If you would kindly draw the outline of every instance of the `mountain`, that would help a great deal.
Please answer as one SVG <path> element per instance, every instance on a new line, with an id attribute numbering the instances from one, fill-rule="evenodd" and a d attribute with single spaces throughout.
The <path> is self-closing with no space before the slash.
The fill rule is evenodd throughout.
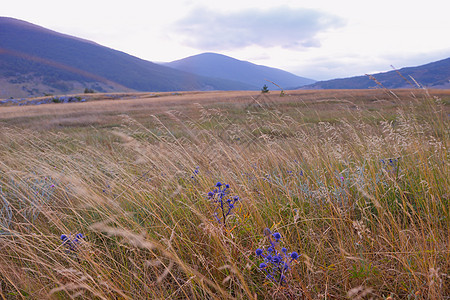
<path id="1" fill-rule="evenodd" d="M 407 67 L 397 70 L 369 75 L 323 81 L 319 81 L 313 84 L 305 86 L 299 86 L 298 89 L 364 89 L 375 88 L 379 86 L 378 82 L 384 87 L 389 89 L 417 87 L 417 84 L 429 88 L 450 88 L 450 57 L 442 60 L 415 67 Z"/>
<path id="2" fill-rule="evenodd" d="M 125 53 L 102 46 L 93 42 L 55 32 L 27 22 L 7 17 L 0 17 L 0 97 L 8 97 L 39 96 L 45 93 L 74 93 L 81 92 L 87 87 L 101 92 L 120 91 L 169 91 L 192 90 L 229 90 L 250 89 L 249 85 L 234 81 L 209 78 L 185 72 L 143 60 Z"/>
<path id="3" fill-rule="evenodd" d="M 297 76 L 291 73 L 278 69 L 255 64 L 245 61 L 238 60 L 224 55 L 213 53 L 205 53 L 163 64 L 166 66 L 180 70 L 208 77 L 232 80 L 241 82 L 246 84 L 252 86 L 252 89 L 260 90 L 265 83 L 271 89 L 276 89 L 278 88 L 266 80 L 270 80 L 285 89 L 301 86 L 315 82 L 314 80 Z"/>

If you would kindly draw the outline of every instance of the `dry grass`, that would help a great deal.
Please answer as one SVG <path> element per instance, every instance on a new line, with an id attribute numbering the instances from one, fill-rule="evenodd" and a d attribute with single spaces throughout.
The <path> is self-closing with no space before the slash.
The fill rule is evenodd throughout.
<path id="1" fill-rule="evenodd" d="M 450 224 L 448 160 L 448 100 L 450 91 L 372 91 L 291 91 L 283 98 L 274 93 L 262 96 L 249 92 L 223 92 L 151 95 L 147 94 L 126 95 L 128 99 L 96 101 L 84 103 L 0 108 L 0 222 L 0 296 L 4 298 L 197 299 L 230 299 L 275 298 L 336 299 L 343 298 L 446 299 L 450 298 Z M 266 281 L 254 251 L 268 242 L 263 233 L 264 227 L 281 233 L 283 246 L 302 255 L 289 272 L 288 284 L 281 286 Z M 239 195 L 242 201 L 224 228 L 212 218 L 214 207 L 205 196 L 218 180 L 230 184 L 233 195 Z M 59 238 L 61 234 L 75 234 L 81 232 L 86 236 L 77 251 L 67 251 Z M 197 165 L 200 173 L 191 178 Z"/>

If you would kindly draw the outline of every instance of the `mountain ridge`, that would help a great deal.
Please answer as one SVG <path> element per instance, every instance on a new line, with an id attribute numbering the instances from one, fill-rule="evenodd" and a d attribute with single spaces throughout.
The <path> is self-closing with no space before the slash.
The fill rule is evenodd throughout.
<path id="1" fill-rule="evenodd" d="M 259 65 L 246 61 L 240 60 L 221 54 L 209 52 L 205 52 L 178 60 L 162 64 L 169 67 L 196 74 L 216 78 L 220 78 L 239 81 L 251 85 L 255 89 L 261 89 L 264 84 L 268 85 L 272 89 L 279 89 L 270 82 L 273 82 L 285 89 L 301 85 L 311 84 L 316 81 L 308 78 L 301 77 L 280 69 Z"/>
<path id="2" fill-rule="evenodd" d="M 219 80 L 185 72 L 159 65 L 101 45 L 96 43 L 52 31 L 27 22 L 11 18 L 0 17 L 0 77 L 7 80 L 0 90 L 0 97 L 5 97 L 21 95 L 32 96 L 42 95 L 42 93 L 75 93 L 82 92 L 83 86 L 92 87 L 101 92 L 136 91 L 159 91 L 204 90 L 226 90 L 249 89 L 248 85 L 228 80 Z"/>
<path id="3" fill-rule="evenodd" d="M 123 52 L 106 47 L 91 41 L 54 31 L 22 20 L 6 17 L 0 17 L 0 98 L 21 97 L 34 97 L 49 94 L 73 94 L 82 93 L 85 88 L 99 92 L 129 92 L 138 91 L 151 92 L 207 90 L 260 90 L 263 85 L 268 85 L 271 90 L 280 87 L 284 89 L 363 89 L 377 87 L 378 83 L 387 88 L 402 88 L 415 86 L 414 80 L 425 87 L 438 88 L 450 88 L 450 58 L 415 67 L 409 67 L 387 72 L 372 74 L 373 81 L 367 76 L 359 76 L 315 82 L 311 79 L 295 75 L 286 71 L 236 59 L 222 54 L 207 52 L 187 57 L 167 63 L 156 63 L 133 56 Z"/>
<path id="4" fill-rule="evenodd" d="M 446 89 L 450 88 L 450 57 L 444 59 L 417 66 L 410 67 L 406 67 L 389 71 L 344 78 L 340 78 L 323 81 L 319 81 L 310 85 L 296 87 L 298 89 L 367 89 L 381 87 L 392 89 L 425 87 L 428 88 L 442 88 Z"/>

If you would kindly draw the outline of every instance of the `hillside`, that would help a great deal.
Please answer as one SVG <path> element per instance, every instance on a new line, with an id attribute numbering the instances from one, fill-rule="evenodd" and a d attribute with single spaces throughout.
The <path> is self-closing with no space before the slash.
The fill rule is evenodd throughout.
<path id="1" fill-rule="evenodd" d="M 315 80 L 297 76 L 291 73 L 278 69 L 255 64 L 245 61 L 238 60 L 224 55 L 213 53 L 205 53 L 164 64 L 165 65 L 180 70 L 204 76 L 238 81 L 250 85 L 255 89 L 260 89 L 264 84 L 268 85 L 271 90 L 278 88 L 267 81 L 265 79 L 272 81 L 286 89 L 313 83 Z"/>
<path id="2" fill-rule="evenodd" d="M 372 74 L 372 79 L 368 75 L 322 81 L 317 82 L 313 84 L 305 86 L 299 86 L 300 89 L 365 89 L 378 87 L 378 85 L 373 78 L 375 78 L 383 87 L 392 89 L 399 88 L 406 88 L 417 87 L 415 81 L 421 86 L 431 88 L 450 88 L 450 57 L 442 60 L 415 67 L 407 67 L 397 70 L 382 73 Z"/>
<path id="3" fill-rule="evenodd" d="M 86 87 L 99 91 L 168 91 L 191 90 L 226 90 L 249 89 L 247 85 L 232 81 L 212 79 L 180 71 L 134 57 L 125 53 L 102 46 L 95 43 L 55 32 L 27 22 L 11 18 L 0 17 L 0 83 L 1 81 L 0 97 L 19 96 L 37 96 L 46 93 L 73 93 L 80 92 Z"/>

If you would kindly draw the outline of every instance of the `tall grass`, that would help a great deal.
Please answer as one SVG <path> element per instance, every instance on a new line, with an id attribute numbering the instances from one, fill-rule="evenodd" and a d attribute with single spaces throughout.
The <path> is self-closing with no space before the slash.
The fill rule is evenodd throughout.
<path id="1" fill-rule="evenodd" d="M 281 106 L 275 96 L 226 106 L 200 105 L 188 113 L 182 109 L 148 117 L 145 122 L 123 114 L 119 127 L 41 131 L 3 126 L 0 133 L 0 296 L 5 299 L 15 298 L 178 299 L 227 299 L 286 298 L 323 299 L 372 297 L 376 298 L 443 299 L 450 297 L 450 226 L 448 152 L 448 113 L 441 101 L 421 92 L 416 96 L 390 98 L 395 108 L 392 114 L 377 110 L 365 110 L 351 102 L 344 111 L 324 115 L 302 102 L 284 100 Z M 281 233 L 283 245 L 301 256 L 292 265 L 285 284 L 279 285 L 266 279 L 255 250 L 267 244 L 264 228 Z M 213 218 L 215 206 L 206 196 L 218 181 L 229 183 L 231 192 L 241 198 L 225 227 Z M 82 232 L 85 238 L 76 252 L 68 250 L 60 239 L 61 234 L 72 235 Z"/>

